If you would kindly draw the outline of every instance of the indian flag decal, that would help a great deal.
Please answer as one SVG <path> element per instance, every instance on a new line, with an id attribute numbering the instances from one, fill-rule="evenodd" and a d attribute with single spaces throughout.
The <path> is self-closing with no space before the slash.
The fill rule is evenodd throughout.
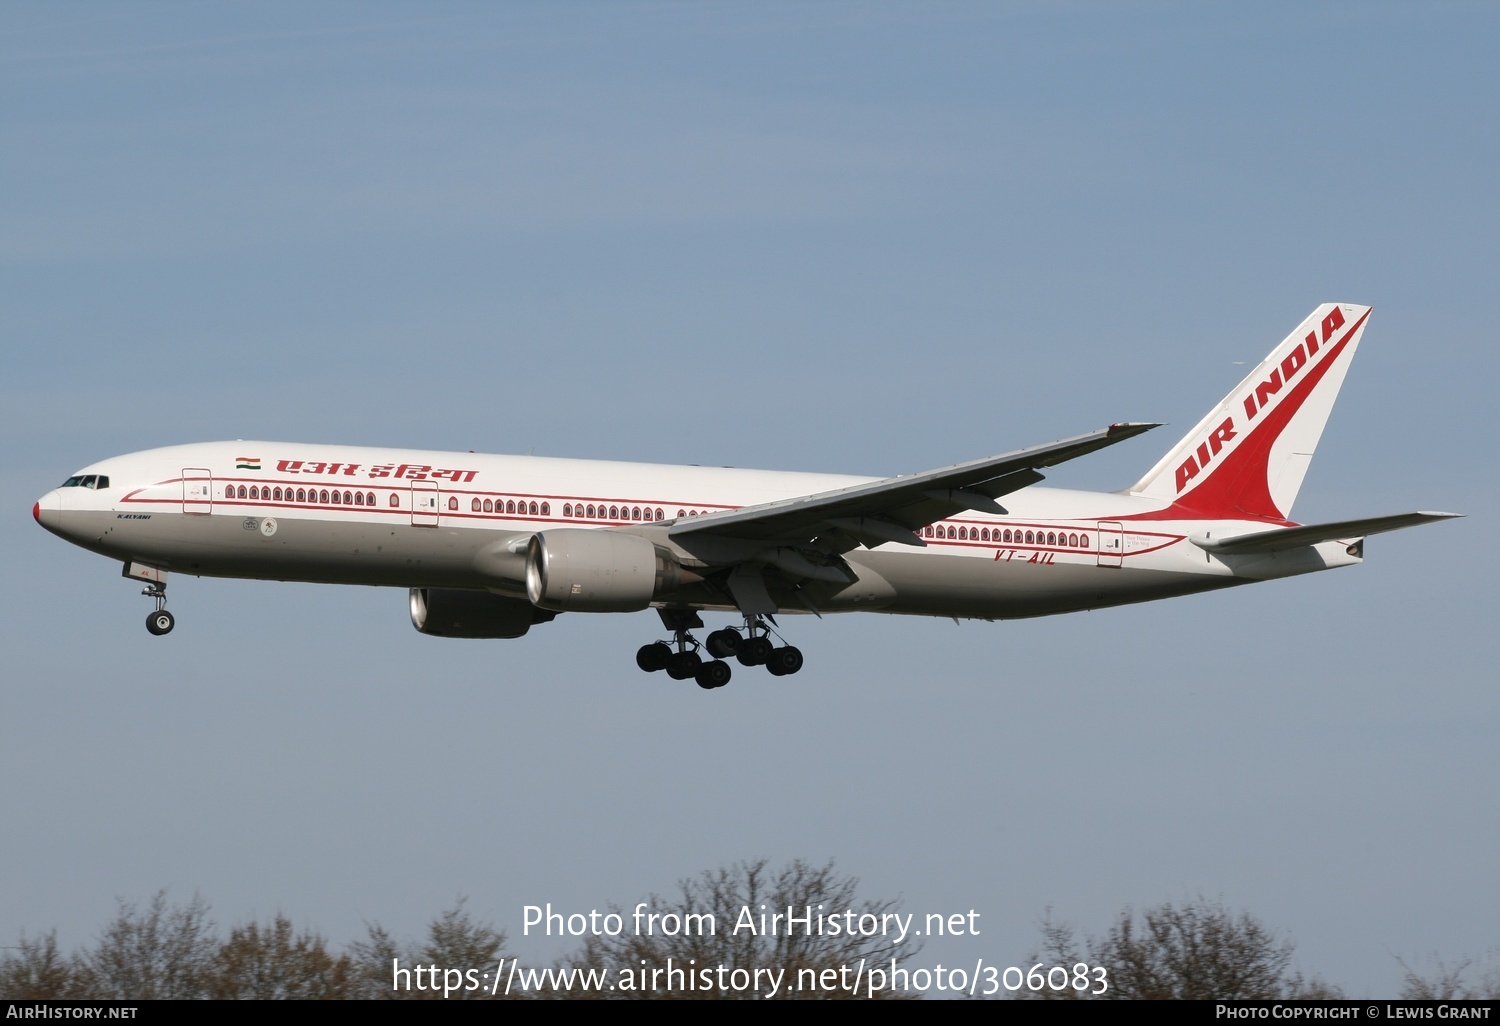
<path id="1" fill-rule="evenodd" d="M 258 457 L 236 456 L 236 470 L 253 470 L 257 471 L 261 470 L 261 459 Z"/>

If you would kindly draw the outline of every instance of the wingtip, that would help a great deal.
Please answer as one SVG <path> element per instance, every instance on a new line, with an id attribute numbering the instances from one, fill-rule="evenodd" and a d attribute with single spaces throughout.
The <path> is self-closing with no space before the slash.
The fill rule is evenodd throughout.
<path id="1" fill-rule="evenodd" d="M 1126 437 L 1140 434 L 1158 427 L 1164 426 L 1164 422 L 1122 422 L 1111 424 L 1107 429 L 1110 437 Z"/>

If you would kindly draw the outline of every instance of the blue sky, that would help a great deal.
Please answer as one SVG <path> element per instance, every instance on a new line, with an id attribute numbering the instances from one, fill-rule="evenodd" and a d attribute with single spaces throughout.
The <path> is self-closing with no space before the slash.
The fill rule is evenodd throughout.
<path id="1" fill-rule="evenodd" d="M 523 904 L 628 905 L 699 870 L 749 857 L 829 859 L 911 912 L 982 911 L 983 937 L 929 948 L 922 961 L 1024 958 L 1044 910 L 1097 934 L 1120 908 L 1207 895 L 1252 912 L 1298 945 L 1298 964 L 1361 996 L 1395 993 L 1401 958 L 1478 956 L 1499 944 L 1495 554 L 1483 534 L 1496 503 L 1491 292 L 1497 263 L 1496 9 L 1482 4 L 297 5 L 13 4 L 0 8 L 0 429 L 7 683 L 0 691 L 0 938 L 57 927 L 65 947 L 90 941 L 120 898 L 204 895 L 222 923 L 284 911 L 342 944 L 372 920 L 409 935 L 461 893 L 536 960 L 559 948 L 519 937 Z M 1051 474 L 1061 486 L 1125 487 L 1320 301 L 1373 303 L 1376 312 L 1295 510 L 1302 521 L 1446 508 L 1471 519 L 1371 540 L 1364 567 L 1215 595 L 1049 620 L 971 624 L 866 616 L 791 623 L 809 668 L 786 680 L 746 674 L 710 695 L 635 671 L 632 651 L 659 631 L 655 615 L 563 617 L 517 642 L 442 642 L 413 632 L 398 591 L 175 578 L 176 633 L 154 640 L 140 626 L 148 606 L 113 565 L 36 530 L 30 504 L 79 466 L 121 452 L 203 439 L 264 438 L 889 475 L 927 469 L 1134 419 L 1171 425 Z"/>

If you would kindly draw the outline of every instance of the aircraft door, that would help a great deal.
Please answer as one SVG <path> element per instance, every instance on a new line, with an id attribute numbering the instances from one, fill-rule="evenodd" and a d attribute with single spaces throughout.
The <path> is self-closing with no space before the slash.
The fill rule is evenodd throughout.
<path id="1" fill-rule="evenodd" d="M 182 472 L 182 513 L 208 514 L 212 512 L 213 481 L 211 471 L 203 468 L 184 468 Z"/>
<path id="2" fill-rule="evenodd" d="M 411 483 L 411 522 L 413 526 L 438 526 L 440 495 L 438 485 L 430 480 Z"/>
<path id="3" fill-rule="evenodd" d="M 1098 522 L 1097 531 L 1099 546 L 1097 560 L 1097 565 L 1101 567 L 1123 567 L 1124 540 L 1122 524 L 1118 522 Z"/>

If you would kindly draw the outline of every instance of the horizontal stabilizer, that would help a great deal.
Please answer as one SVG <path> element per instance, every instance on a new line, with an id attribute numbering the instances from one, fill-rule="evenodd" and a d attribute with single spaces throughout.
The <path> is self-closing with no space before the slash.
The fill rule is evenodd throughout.
<path id="1" fill-rule="evenodd" d="M 1367 536 L 1463 516 L 1455 513 L 1418 511 L 1409 513 L 1272 530 L 1223 539 L 1193 538 L 1193 543 L 1210 552 L 1229 554 L 1263 553 L 1303 547 L 1327 541 L 1350 541 Z"/>

